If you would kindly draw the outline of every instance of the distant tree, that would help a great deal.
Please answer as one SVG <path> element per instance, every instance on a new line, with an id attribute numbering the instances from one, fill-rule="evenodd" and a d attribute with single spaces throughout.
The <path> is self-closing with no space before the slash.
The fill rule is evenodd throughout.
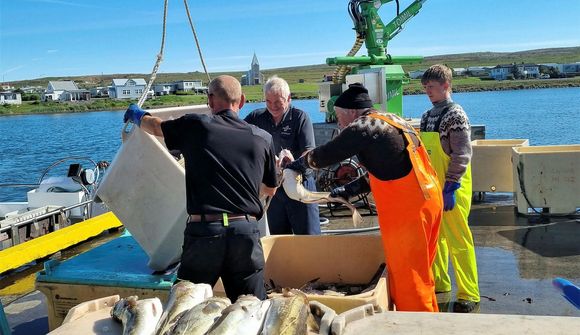
<path id="1" fill-rule="evenodd" d="M 539 71 L 541 74 L 548 73 L 550 67 L 545 65 L 540 65 L 539 67 Z"/>
<path id="2" fill-rule="evenodd" d="M 561 74 L 558 68 L 553 67 L 549 67 L 548 72 L 547 72 L 550 76 L 550 78 L 557 78 L 561 77 Z"/>
<path id="3" fill-rule="evenodd" d="M 21 97 L 22 101 L 38 101 L 40 100 L 40 96 L 39 94 L 31 93 L 25 93 L 24 95 L 23 93 Z"/>
<path id="4" fill-rule="evenodd" d="M 522 72 L 518 67 L 517 64 L 513 64 L 513 65 L 511 69 L 510 73 L 513 74 L 514 78 L 517 79 L 522 79 L 524 78 L 524 74 Z"/>

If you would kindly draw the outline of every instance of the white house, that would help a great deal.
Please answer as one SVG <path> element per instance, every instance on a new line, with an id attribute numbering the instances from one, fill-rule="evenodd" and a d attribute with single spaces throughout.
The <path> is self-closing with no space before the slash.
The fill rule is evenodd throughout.
<path id="1" fill-rule="evenodd" d="M 113 79 L 112 84 L 109 88 L 109 97 L 113 99 L 138 99 L 142 94 L 146 86 L 146 81 L 141 78 L 136 78 L 134 79 Z"/>
<path id="2" fill-rule="evenodd" d="M 512 71 L 513 66 L 511 65 L 497 65 L 497 66 L 491 69 L 490 76 L 496 80 L 503 80 L 507 79 L 507 77 Z"/>
<path id="3" fill-rule="evenodd" d="M 67 90 L 62 93 L 59 99 L 61 101 L 89 101 L 91 98 L 91 94 L 89 90 L 83 89 L 79 89 L 75 90 Z"/>
<path id="4" fill-rule="evenodd" d="M 471 76 L 476 77 L 487 77 L 490 73 L 490 68 L 492 68 L 493 67 L 481 66 L 471 66 L 467 68 L 466 73 Z"/>
<path id="5" fill-rule="evenodd" d="M 182 81 L 177 81 L 173 83 L 176 87 L 177 92 L 178 91 L 193 91 L 197 93 L 203 93 L 207 91 L 207 87 L 203 86 L 203 84 L 201 80 L 190 80 L 188 81 L 184 80 L 180 80 Z"/>
<path id="6" fill-rule="evenodd" d="M 456 68 L 453 68 L 453 75 L 457 76 L 461 76 L 466 75 L 467 69 L 465 68 L 460 67 Z"/>
<path id="7" fill-rule="evenodd" d="M 425 71 L 426 70 L 416 70 L 414 71 L 410 71 L 408 72 L 409 78 L 414 79 L 420 79 L 423 75 Z"/>
<path id="8" fill-rule="evenodd" d="M 21 87 L 20 90 L 24 93 L 42 93 L 46 90 L 42 87 L 38 86 L 31 86 L 27 87 Z"/>
<path id="9" fill-rule="evenodd" d="M 159 84 L 154 84 L 153 86 L 153 90 L 156 96 L 160 96 L 164 95 L 175 94 L 176 92 L 177 85 L 174 83 L 161 83 Z"/>
<path id="10" fill-rule="evenodd" d="M 109 92 L 109 88 L 107 87 L 95 87 L 90 89 L 90 93 L 92 98 L 95 98 L 108 97 Z"/>
<path id="11" fill-rule="evenodd" d="M 490 72 L 490 76 L 496 80 L 506 80 L 508 75 L 512 74 L 513 70 L 514 64 L 504 64 L 502 65 L 497 65 L 496 67 L 492 68 Z M 515 64 L 522 75 L 526 78 L 538 78 L 540 74 L 539 70 L 539 66 L 536 64 Z"/>
<path id="12" fill-rule="evenodd" d="M 78 91 L 79 89 L 75 82 L 70 80 L 64 81 L 49 81 L 47 88 L 43 93 L 41 97 L 41 101 L 61 101 L 61 95 L 66 91 Z"/>
<path id="13" fill-rule="evenodd" d="M 3 91 L 5 92 L 0 92 L 0 105 L 7 104 L 9 104 L 20 105 L 22 102 L 20 93 L 16 93 L 9 91 Z"/>

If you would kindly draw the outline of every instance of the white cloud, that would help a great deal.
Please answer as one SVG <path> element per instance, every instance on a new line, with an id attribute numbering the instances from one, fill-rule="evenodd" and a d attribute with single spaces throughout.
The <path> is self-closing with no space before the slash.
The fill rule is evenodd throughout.
<path id="1" fill-rule="evenodd" d="M 59 51 L 58 49 L 49 49 L 45 52 L 50 53 L 55 53 Z"/>

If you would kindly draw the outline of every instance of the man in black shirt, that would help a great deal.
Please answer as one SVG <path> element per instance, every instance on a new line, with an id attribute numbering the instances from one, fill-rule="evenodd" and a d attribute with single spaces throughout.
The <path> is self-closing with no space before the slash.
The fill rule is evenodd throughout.
<path id="1" fill-rule="evenodd" d="M 275 165 L 275 155 L 271 136 L 266 132 L 239 119 L 237 114 L 245 101 L 239 81 L 231 76 L 219 76 L 210 82 L 208 89 L 208 104 L 212 112 L 211 116 L 200 114 L 189 114 L 177 119 L 163 121 L 132 104 L 125 114 L 125 121 L 131 121 L 149 133 L 158 136 L 163 136 L 168 150 L 178 150 L 184 155 L 188 220 L 186 227 L 178 278 L 198 283 L 207 283 L 213 286 L 221 276 L 228 297 L 233 302 L 242 294 L 252 294 L 261 299 L 266 299 L 263 276 L 264 258 L 257 223 L 264 213 L 259 199 L 260 191 L 270 196 L 274 195 L 277 183 Z"/>
<path id="2" fill-rule="evenodd" d="M 264 86 L 264 94 L 267 108 L 258 109 L 249 114 L 244 120 L 249 123 L 254 124 L 272 135 L 275 150 L 278 154 L 283 149 L 288 149 L 296 159 L 305 152 L 315 147 L 313 126 L 306 112 L 291 106 L 290 88 L 284 79 L 274 76 L 268 80 Z M 289 198 L 283 189 L 277 191 L 269 206 L 267 215 L 270 234 L 321 235 L 318 204 L 306 204 Z M 311 191 L 317 191 L 312 170 L 307 170 L 304 176 L 304 187 Z"/>

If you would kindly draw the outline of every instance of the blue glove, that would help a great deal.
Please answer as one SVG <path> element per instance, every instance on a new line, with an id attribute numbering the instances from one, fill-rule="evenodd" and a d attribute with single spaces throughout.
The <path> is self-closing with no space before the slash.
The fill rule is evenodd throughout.
<path id="1" fill-rule="evenodd" d="M 460 188 L 460 183 L 456 182 L 448 181 L 446 181 L 444 185 L 443 193 L 444 211 L 448 211 L 452 210 L 455 206 L 456 202 L 455 191 Z"/>
<path id="2" fill-rule="evenodd" d="M 552 282 L 555 287 L 560 290 L 563 296 L 571 303 L 580 310 L 580 288 L 569 281 L 565 279 L 561 278 L 555 278 Z"/>
<path id="3" fill-rule="evenodd" d="M 146 115 L 151 115 L 150 113 L 145 111 L 142 109 L 137 105 L 133 103 L 132 103 L 127 110 L 124 115 L 123 121 L 125 122 L 125 123 L 129 121 L 137 125 L 138 126 L 140 126 L 142 118 Z"/>
<path id="4" fill-rule="evenodd" d="M 287 164 L 284 168 L 290 169 L 298 172 L 302 174 L 306 173 L 307 169 L 309 169 L 310 168 L 306 160 L 306 156 L 303 156 Z"/>

